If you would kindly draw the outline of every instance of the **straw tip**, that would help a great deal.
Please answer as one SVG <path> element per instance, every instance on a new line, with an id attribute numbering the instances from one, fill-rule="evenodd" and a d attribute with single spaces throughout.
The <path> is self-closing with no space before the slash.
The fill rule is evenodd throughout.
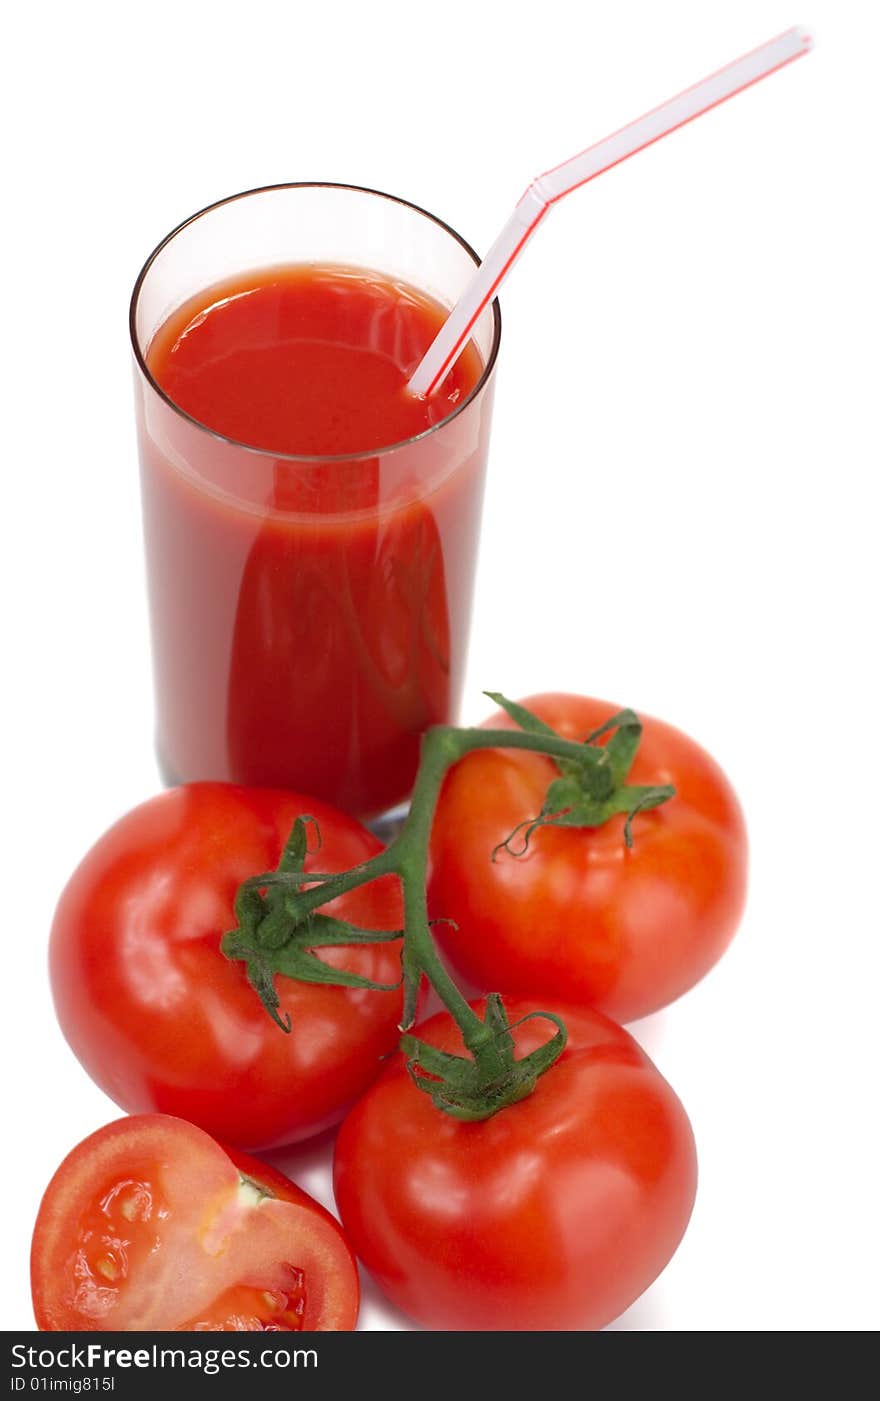
<path id="1" fill-rule="evenodd" d="M 814 40 L 812 35 L 808 30 L 801 26 L 796 26 L 792 31 L 792 35 L 799 41 L 802 52 L 809 52 L 814 46 Z"/>

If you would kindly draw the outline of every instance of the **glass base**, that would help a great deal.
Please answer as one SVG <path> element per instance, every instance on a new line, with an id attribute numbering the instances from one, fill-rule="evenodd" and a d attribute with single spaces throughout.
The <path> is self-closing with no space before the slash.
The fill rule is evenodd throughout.
<path id="1" fill-rule="evenodd" d="M 158 741 L 154 745 L 154 753 L 161 783 L 166 788 L 171 788 L 180 786 L 181 781 L 174 773 L 167 763 L 159 746 Z"/>
<path id="2" fill-rule="evenodd" d="M 398 835 L 409 813 L 410 804 L 408 800 L 369 820 L 365 824 L 370 831 L 386 846 Z"/>

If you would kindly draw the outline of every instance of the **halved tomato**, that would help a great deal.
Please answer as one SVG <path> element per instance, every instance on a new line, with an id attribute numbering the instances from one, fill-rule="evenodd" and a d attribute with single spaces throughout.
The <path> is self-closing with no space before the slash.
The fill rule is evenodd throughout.
<path id="1" fill-rule="evenodd" d="M 226 1151 L 201 1129 L 170 1116 L 146 1115 L 120 1119 L 92 1134 L 68 1155 L 48 1185 L 36 1222 L 31 1253 L 31 1278 L 35 1318 L 41 1330 L 329 1331 L 354 1329 L 359 1300 L 357 1268 L 340 1226 L 323 1207 L 273 1169 L 246 1156 Z"/>

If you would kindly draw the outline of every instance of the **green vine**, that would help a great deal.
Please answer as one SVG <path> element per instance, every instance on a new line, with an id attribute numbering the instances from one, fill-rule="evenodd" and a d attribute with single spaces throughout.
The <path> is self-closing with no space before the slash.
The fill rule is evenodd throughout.
<path id="1" fill-rule="evenodd" d="M 437 1108 L 460 1119 L 481 1120 L 532 1092 L 539 1077 L 562 1055 L 566 1042 L 565 1024 L 551 1012 L 532 1012 L 557 1028 L 548 1041 L 523 1059 L 516 1059 L 513 1038 L 500 995 L 489 994 L 482 1019 L 469 1004 L 442 963 L 431 932 L 426 893 L 429 840 L 436 806 L 447 771 L 468 753 L 482 749 L 522 749 L 545 754 L 554 761 L 559 775 L 549 786 L 541 811 L 513 831 L 491 856 L 494 861 L 503 849 L 515 859 L 525 854 L 535 831 L 541 826 L 598 827 L 615 815 L 625 815 L 624 839 L 628 848 L 633 843 L 632 824 L 636 814 L 665 803 L 675 794 L 672 786 L 631 786 L 627 781 L 641 738 L 641 722 L 632 710 L 622 710 L 581 742 L 564 739 L 531 712 L 495 693 L 488 693 L 520 728 L 499 730 L 434 727 L 423 736 L 420 765 L 405 823 L 387 848 L 368 861 L 341 873 L 305 871 L 310 826 L 321 839 L 314 817 L 298 816 L 276 870 L 251 877 L 240 886 L 235 901 L 236 928 L 222 937 L 222 953 L 244 963 L 248 979 L 269 1014 L 284 1032 L 291 1033 L 290 1017 L 281 1016 L 276 975 L 309 982 L 387 991 L 393 987 L 326 964 L 314 953 L 317 948 L 402 940 L 403 1017 L 401 1046 L 415 1084 L 429 1095 Z M 403 891 L 404 930 L 370 931 L 320 912 L 325 905 L 350 891 L 389 874 L 398 877 Z M 409 1033 L 416 1016 L 419 988 L 425 977 L 460 1028 L 467 1056 L 444 1053 Z"/>

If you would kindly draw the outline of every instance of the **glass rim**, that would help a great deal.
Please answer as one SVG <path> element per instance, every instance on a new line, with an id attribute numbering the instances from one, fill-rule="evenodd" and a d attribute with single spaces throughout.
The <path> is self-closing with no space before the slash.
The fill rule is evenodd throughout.
<path id="1" fill-rule="evenodd" d="M 161 253 L 179 234 L 202 218 L 227 205 L 253 196 L 291 189 L 326 189 L 345 190 L 376 197 L 404 206 L 438 226 L 459 243 L 478 268 L 482 262 L 473 248 L 451 225 L 413 202 L 377 189 L 341 182 L 315 181 L 295 181 L 254 187 L 212 202 L 180 222 L 156 245 L 145 261 L 135 281 L 129 306 L 129 331 L 136 364 L 150 387 L 180 418 L 195 428 L 227 446 L 273 460 L 317 464 L 351 462 L 382 456 L 417 443 L 430 437 L 456 418 L 482 393 L 492 374 L 499 352 L 501 332 L 501 311 L 497 296 L 492 300 L 493 327 L 491 350 L 478 381 L 453 411 L 416 435 L 366 451 L 340 454 L 299 454 L 269 450 L 228 436 L 203 423 L 184 410 L 159 384 L 150 371 L 137 334 L 136 319 L 140 295 L 151 268 Z"/>

